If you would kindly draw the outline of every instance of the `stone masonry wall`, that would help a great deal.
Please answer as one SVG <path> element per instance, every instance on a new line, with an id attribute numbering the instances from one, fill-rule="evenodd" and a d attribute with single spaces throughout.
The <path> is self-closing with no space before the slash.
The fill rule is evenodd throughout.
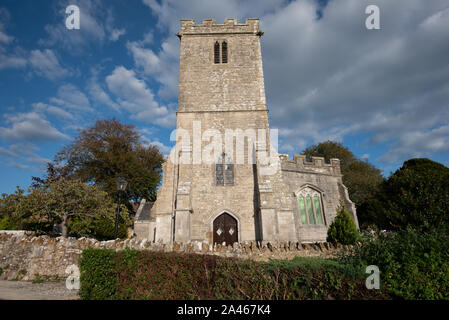
<path id="1" fill-rule="evenodd" d="M 235 243 L 234 247 L 217 245 L 213 247 L 201 242 L 190 242 L 186 244 L 177 243 L 169 244 L 152 243 L 146 240 L 129 239 L 123 240 L 98 241 L 94 239 L 84 238 L 69 238 L 42 236 L 36 237 L 24 231 L 0 231 L 0 279 L 17 280 L 28 280 L 50 278 L 64 279 L 69 275 L 65 273 L 67 267 L 73 264 L 77 265 L 79 257 L 84 249 L 89 247 L 122 250 L 126 248 L 164 252 L 169 252 L 209 254 L 225 257 L 231 257 L 251 259 L 260 261 L 271 259 L 290 259 L 297 256 L 306 257 L 322 257 L 326 258 L 333 257 L 337 252 L 348 249 L 340 245 L 336 246 L 329 243 L 305 243 L 283 242 L 262 244 L 254 242 Z"/>
<path id="2" fill-rule="evenodd" d="M 224 148 L 214 155 L 215 161 L 224 151 L 232 160 L 237 160 L 237 143 L 232 142 L 232 151 L 225 149 L 226 131 L 235 133 L 249 129 L 258 134 L 258 129 L 268 129 L 268 118 L 266 105 L 260 42 L 261 32 L 258 19 L 246 19 L 245 24 L 238 24 L 235 19 L 226 19 L 223 24 L 218 24 L 212 19 L 205 19 L 202 24 L 195 24 L 193 20 L 182 20 L 179 35 L 180 40 L 179 91 L 177 122 L 177 130 L 187 132 L 189 141 L 185 142 L 183 137 L 177 141 L 178 152 L 172 153 L 163 168 L 164 181 L 158 192 L 157 200 L 152 210 L 152 214 L 155 218 L 156 242 L 172 243 L 173 234 L 176 241 L 186 243 L 190 241 L 207 241 L 213 244 L 213 222 L 215 218 L 225 212 L 233 216 L 238 222 L 238 242 L 257 240 L 254 214 L 257 210 L 254 180 L 254 168 L 251 161 L 252 151 L 248 152 L 248 143 L 243 143 L 245 147 L 242 161 L 235 161 L 233 185 L 221 186 L 216 184 L 215 163 L 204 158 L 211 137 L 205 133 L 216 132 L 221 134 L 219 145 Z M 227 63 L 214 63 L 214 46 L 217 41 L 221 44 L 227 43 Z M 146 238 L 148 233 L 143 226 L 135 232 L 140 239 Z"/>
<path id="3" fill-rule="evenodd" d="M 180 46 L 179 91 L 178 112 L 219 111 L 242 110 L 266 110 L 266 104 L 264 85 L 260 41 L 259 19 L 247 19 L 245 24 L 236 24 L 236 19 L 226 19 L 225 24 L 216 24 L 213 19 L 204 19 L 203 24 L 195 25 L 193 20 L 181 20 L 181 29 L 178 35 L 181 41 Z M 220 44 L 225 40 L 227 44 L 228 59 L 227 63 L 214 63 L 214 45 L 217 40 Z"/>

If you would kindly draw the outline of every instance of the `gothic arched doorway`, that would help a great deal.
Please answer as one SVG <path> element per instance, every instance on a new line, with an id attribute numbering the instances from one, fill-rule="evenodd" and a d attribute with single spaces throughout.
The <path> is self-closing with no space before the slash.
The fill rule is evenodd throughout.
<path id="1" fill-rule="evenodd" d="M 222 244 L 224 241 L 227 245 L 231 245 L 235 242 L 238 242 L 238 227 L 237 220 L 228 213 L 223 213 L 216 218 L 213 223 L 213 240 L 214 244 L 217 243 Z"/>

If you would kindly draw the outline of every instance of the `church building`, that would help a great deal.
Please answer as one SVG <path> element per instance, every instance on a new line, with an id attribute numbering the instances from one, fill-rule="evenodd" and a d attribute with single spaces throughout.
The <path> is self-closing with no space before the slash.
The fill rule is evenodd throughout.
<path id="1" fill-rule="evenodd" d="M 230 245 L 236 242 L 254 241 L 269 242 L 283 241 L 304 242 L 326 242 L 327 230 L 334 219 L 341 199 L 358 227 L 355 208 L 342 181 L 339 159 L 332 159 L 327 164 L 322 157 L 307 158 L 303 155 L 294 155 L 293 160 L 276 151 L 276 135 L 270 132 L 266 102 L 260 40 L 263 33 L 259 28 L 259 19 L 246 19 L 245 24 L 238 24 L 236 19 L 225 19 L 224 24 L 216 24 L 214 19 L 204 19 L 201 24 L 195 24 L 194 20 L 182 20 L 179 35 L 180 42 L 179 91 L 177 117 L 176 144 L 163 167 L 163 180 L 154 203 L 142 202 L 136 215 L 134 230 L 137 238 L 164 243 L 199 241 L 211 245 L 216 243 Z"/>

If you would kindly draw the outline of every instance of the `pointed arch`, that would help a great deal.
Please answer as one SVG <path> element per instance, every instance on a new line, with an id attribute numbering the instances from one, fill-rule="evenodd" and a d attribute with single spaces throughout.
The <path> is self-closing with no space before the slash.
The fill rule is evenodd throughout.
<path id="1" fill-rule="evenodd" d="M 295 193 L 295 196 L 298 196 L 299 192 L 304 189 L 307 188 L 309 188 L 314 190 L 322 194 L 322 195 L 326 195 L 325 194 L 324 190 L 314 185 L 309 183 L 305 183 L 298 188 Z"/>
<path id="2" fill-rule="evenodd" d="M 304 184 L 294 193 L 297 200 L 298 207 L 299 211 L 301 224 L 306 225 L 325 225 L 326 223 L 323 201 L 324 191 L 318 187 L 310 184 Z"/>
<path id="3" fill-rule="evenodd" d="M 227 43 L 228 42 L 224 41 L 222 43 L 222 63 L 227 63 L 228 61 L 228 48 Z"/>
<path id="4" fill-rule="evenodd" d="M 214 45 L 214 62 L 215 64 L 219 64 L 220 62 L 220 45 L 218 41 L 216 41 Z"/>
<path id="5" fill-rule="evenodd" d="M 213 215 L 209 216 L 209 227 L 211 232 L 213 233 L 214 231 L 214 221 L 219 217 L 224 214 L 227 214 L 232 217 L 236 221 L 237 225 L 236 231 L 237 233 L 237 242 L 241 243 L 241 219 L 239 215 L 227 209 L 221 209 L 217 211 Z"/>

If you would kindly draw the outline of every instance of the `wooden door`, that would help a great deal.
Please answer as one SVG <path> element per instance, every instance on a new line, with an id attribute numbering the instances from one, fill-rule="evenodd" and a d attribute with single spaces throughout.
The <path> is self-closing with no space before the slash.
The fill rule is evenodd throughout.
<path id="1" fill-rule="evenodd" d="M 214 236 L 213 237 L 214 245 L 215 243 L 222 244 L 224 241 L 227 245 L 231 245 L 235 242 L 238 242 L 238 237 L 237 220 L 227 213 L 223 213 L 214 220 L 213 227 Z"/>

